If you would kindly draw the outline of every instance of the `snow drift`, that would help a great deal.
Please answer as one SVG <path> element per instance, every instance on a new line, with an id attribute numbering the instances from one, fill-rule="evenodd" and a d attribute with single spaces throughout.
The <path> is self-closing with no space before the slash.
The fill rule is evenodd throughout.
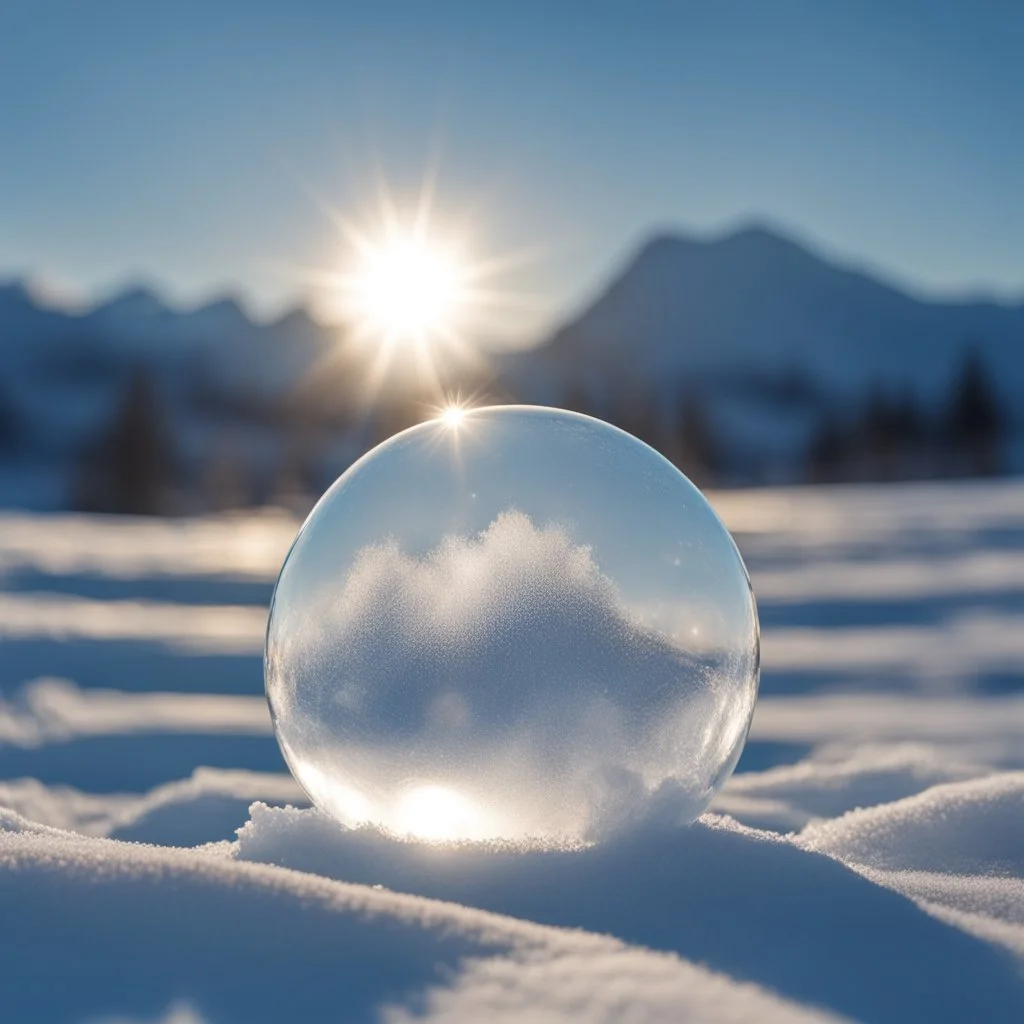
<path id="1" fill-rule="evenodd" d="M 5 944 L 2 970 L 5 1017 L 45 1024 L 75 1020 L 155 1020 L 176 1004 L 164 1019 L 250 1024 L 299 1020 L 304 1022 L 529 1020 L 603 1022 L 626 1021 L 764 1021 L 768 1024 L 805 1024 L 836 1019 L 667 955 L 630 947 L 609 938 L 550 929 L 473 910 L 265 866 L 236 862 L 212 852 L 174 850 L 71 836 L 0 811 L 0 915 L 17 926 L 19 940 Z"/>
<path id="2" fill-rule="evenodd" d="M 1024 1006 L 1024 976 L 1001 951 L 945 924 L 896 893 L 880 887 L 839 862 L 808 851 L 782 838 L 708 815 L 686 829 L 668 828 L 655 818 L 617 838 L 583 850 L 533 849 L 509 845 L 467 844 L 444 845 L 403 842 L 372 829 L 344 830 L 319 812 L 253 806 L 251 822 L 239 833 L 237 857 L 483 908 L 551 925 L 581 928 L 697 960 L 711 968 L 770 988 L 790 998 L 878 1024 L 903 1024 L 907 1019 L 1012 1021 Z"/>

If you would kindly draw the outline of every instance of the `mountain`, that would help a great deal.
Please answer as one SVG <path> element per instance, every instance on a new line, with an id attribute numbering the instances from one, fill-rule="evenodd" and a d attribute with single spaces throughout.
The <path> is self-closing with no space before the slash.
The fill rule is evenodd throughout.
<path id="1" fill-rule="evenodd" d="M 918 299 L 868 273 L 834 264 L 790 239 L 760 226 L 706 240 L 680 235 L 660 235 L 646 243 L 588 307 L 564 325 L 533 354 L 557 376 L 581 372 L 585 382 L 599 387 L 611 375 L 640 376 L 664 389 L 688 382 L 733 381 L 800 372 L 826 392 L 841 396 L 860 393 L 868 382 L 912 389 L 928 400 L 946 388 L 967 344 L 975 345 L 995 372 L 1006 399 L 1016 402 L 1024 381 L 1024 307 L 985 301 L 946 301 Z"/>
<path id="2" fill-rule="evenodd" d="M 59 309 L 50 308 L 45 304 L 36 300 L 31 283 L 26 280 L 17 279 L 0 282 L 0 367 L 4 367 L 23 357 L 30 346 L 43 344 L 57 336 L 67 333 L 69 323 L 74 319 Z"/>
<path id="3" fill-rule="evenodd" d="M 250 480 L 251 493 L 272 486 L 281 451 L 290 445 L 285 399 L 333 342 L 334 334 L 305 314 L 295 312 L 273 324 L 253 321 L 238 298 L 227 295 L 192 309 L 175 309 L 149 285 L 134 285 L 86 310 L 66 310 L 40 299 L 27 281 L 0 282 L 0 505 L 12 503 L 42 509 L 64 508 L 74 490 L 73 481 L 88 451 L 103 439 L 116 449 L 110 433 L 134 388 L 150 395 L 157 429 L 173 438 L 178 478 L 173 485 L 195 492 L 209 462 L 233 462 L 232 471 Z M 188 510 L 192 498 L 175 506 Z M 125 431 L 134 431 L 129 418 Z"/>
<path id="4" fill-rule="evenodd" d="M 107 300 L 96 305 L 89 314 L 95 321 L 116 326 L 150 321 L 167 316 L 171 311 L 158 294 L 155 289 L 147 285 L 139 284 L 128 287 Z"/>
<path id="5" fill-rule="evenodd" d="M 508 357 L 501 371 L 505 390 L 526 401 L 563 405 L 606 418 L 641 436 L 687 468 L 704 460 L 718 467 L 703 478 L 749 482 L 803 480 L 816 447 L 830 452 L 824 478 L 865 478 L 952 472 L 944 452 L 943 420 L 969 354 L 994 383 L 994 398 L 1010 435 L 1005 459 L 989 458 L 988 462 L 1024 470 L 1024 306 L 987 301 L 929 300 L 912 295 L 868 272 L 834 263 L 775 231 L 757 225 L 710 239 L 677 234 L 656 235 L 642 246 L 594 300 L 535 349 Z"/>
<path id="6" fill-rule="evenodd" d="M 490 372 L 442 367 L 447 388 L 578 409 L 611 420 L 657 447 L 700 482 L 737 482 L 860 479 L 1024 468 L 1024 306 L 988 301 L 933 300 L 911 295 L 876 275 L 835 263 L 777 232 L 756 225 L 714 239 L 662 233 L 642 245 L 590 304 L 534 349 L 491 359 Z M 0 502 L 56 509 L 68 501 L 74 474 L 101 440 L 112 453 L 136 430 L 130 413 L 152 404 L 152 434 L 173 438 L 176 472 L 166 488 L 187 495 L 175 508 L 191 510 L 230 499 L 209 494 L 246 494 L 255 502 L 299 485 L 314 493 L 371 443 L 408 424 L 438 399 L 394 382 L 368 407 L 369 354 L 348 345 L 339 329 L 325 327 L 299 307 L 270 322 L 254 321 L 239 298 L 228 295 L 191 309 L 175 308 L 151 286 L 135 284 L 88 310 L 51 306 L 28 281 L 0 282 Z M 950 424 L 989 432 L 957 451 Z M 235 480 L 228 488 L 202 482 L 218 476 Z"/>

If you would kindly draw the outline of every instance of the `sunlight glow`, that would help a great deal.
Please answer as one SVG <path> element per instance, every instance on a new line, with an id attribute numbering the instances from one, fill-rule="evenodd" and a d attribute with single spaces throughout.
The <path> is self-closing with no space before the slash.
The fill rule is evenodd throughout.
<path id="1" fill-rule="evenodd" d="M 375 819 L 374 811 L 369 801 L 360 793 L 351 787 L 339 784 L 306 758 L 302 763 L 302 772 L 303 784 L 314 801 L 329 809 L 331 814 L 351 827 L 355 827 Z"/>
<path id="2" fill-rule="evenodd" d="M 466 417 L 466 408 L 456 405 L 450 405 L 442 410 L 438 418 L 442 424 L 450 429 L 457 429 Z"/>
<path id="3" fill-rule="evenodd" d="M 435 841 L 473 839 L 484 838 L 487 834 L 487 822 L 479 810 L 467 799 L 452 789 L 437 785 L 425 785 L 411 790 L 403 796 L 395 810 L 394 828 L 397 833 Z"/>
<path id="4" fill-rule="evenodd" d="M 312 393 L 332 374 L 360 381 L 354 390 L 365 411 L 396 396 L 403 401 L 414 395 L 424 405 L 442 401 L 455 382 L 472 382 L 488 377 L 488 354 L 506 338 L 510 323 L 530 309 L 533 299 L 507 291 L 500 282 L 509 272 L 536 260 L 536 253 L 524 251 L 482 257 L 475 244 L 480 228 L 476 213 L 439 216 L 435 201 L 435 172 L 427 173 L 417 197 L 398 201 L 384 180 L 376 181 L 377 202 L 351 217 L 323 202 L 323 209 L 341 233 L 343 245 L 332 268 L 302 270 L 302 279 L 320 292 L 323 318 L 338 325 L 337 346 L 324 352 L 303 383 Z"/>
<path id="5" fill-rule="evenodd" d="M 359 264 L 343 284 L 350 312 L 361 331 L 395 343 L 429 344 L 456 330 L 460 314 L 469 300 L 469 276 L 465 264 L 455 250 L 421 234 L 394 232 L 381 242 L 364 244 Z"/>

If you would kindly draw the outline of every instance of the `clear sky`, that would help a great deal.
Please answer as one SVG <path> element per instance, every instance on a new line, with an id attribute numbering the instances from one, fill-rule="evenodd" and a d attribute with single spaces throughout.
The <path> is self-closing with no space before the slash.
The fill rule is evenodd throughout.
<path id="1" fill-rule="evenodd" d="M 526 331 L 580 302 L 656 226 L 712 231 L 753 216 L 771 219 L 834 253 L 884 268 L 915 287 L 932 291 L 981 288 L 1016 297 L 1024 292 L 1024 5 L 1008 2 L 842 2 L 835 0 L 508 3 L 189 0 L 150 4 L 135 0 L 0 0 L 0 276 L 29 272 L 91 296 L 141 278 L 159 283 L 173 300 L 194 302 L 228 286 L 241 290 L 267 311 L 304 292 L 294 268 L 336 263 L 342 244 L 321 203 L 359 218 L 369 207 L 377 174 L 401 196 L 411 193 L 435 155 L 439 163 L 439 216 L 470 218 L 479 254 L 531 250 L 534 262 L 510 275 L 508 286 L 535 297 L 536 313 L 515 326 Z"/>

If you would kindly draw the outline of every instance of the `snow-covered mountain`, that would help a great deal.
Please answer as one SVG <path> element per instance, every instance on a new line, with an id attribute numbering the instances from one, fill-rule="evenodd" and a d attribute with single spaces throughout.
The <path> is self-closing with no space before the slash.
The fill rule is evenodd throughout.
<path id="1" fill-rule="evenodd" d="M 718 448 L 717 478 L 741 481 L 802 479 L 827 422 L 838 415 L 849 434 L 869 434 L 865 411 L 873 401 L 889 408 L 880 416 L 917 417 L 932 431 L 931 452 L 920 452 L 921 436 L 913 438 L 894 475 L 957 471 L 936 465 L 935 446 L 945 444 L 936 434 L 971 352 L 991 380 L 1007 434 L 1002 466 L 1024 468 L 1024 306 L 979 299 L 966 302 L 916 297 L 870 273 L 835 263 L 774 231 L 757 225 L 712 239 L 665 233 L 646 241 L 592 303 L 532 351 L 510 357 L 502 371 L 506 390 L 524 400 L 565 405 L 608 418 L 643 436 L 686 467 L 692 466 L 693 438 L 681 442 L 687 406 L 700 405 L 699 445 Z M 871 478 L 878 472 L 874 453 L 847 450 L 835 475 Z"/>
<path id="2" fill-rule="evenodd" d="M 910 295 L 868 273 L 835 264 L 783 236 L 760 226 L 709 239 L 669 233 L 649 239 L 588 308 L 570 320 L 530 357 L 527 376 L 554 379 L 569 376 L 580 386 L 602 390 L 615 380 L 642 378 L 656 391 L 693 383 L 802 374 L 823 390 L 843 395 L 861 392 L 867 383 L 911 388 L 926 400 L 948 385 L 966 346 L 975 345 L 983 354 L 1009 401 L 1015 401 L 1024 381 L 1024 305 L 1007 305 L 992 301 L 925 300 Z"/>
<path id="3" fill-rule="evenodd" d="M 225 384 L 242 382 L 255 375 L 274 390 L 289 386 L 297 362 L 306 366 L 331 339 L 332 332 L 312 319 L 305 311 L 295 311 L 270 324 L 251 319 L 240 298 L 227 294 L 195 308 L 177 309 L 166 303 L 155 289 L 147 285 L 134 285 L 84 311 L 70 311 L 36 298 L 30 281 L 0 282 L 0 360 L 5 368 L 22 361 L 37 365 L 56 357 L 74 356 L 75 360 L 111 358 L 150 365 L 166 373 L 187 363 L 193 370 L 201 363 L 205 372 L 219 376 Z"/>

